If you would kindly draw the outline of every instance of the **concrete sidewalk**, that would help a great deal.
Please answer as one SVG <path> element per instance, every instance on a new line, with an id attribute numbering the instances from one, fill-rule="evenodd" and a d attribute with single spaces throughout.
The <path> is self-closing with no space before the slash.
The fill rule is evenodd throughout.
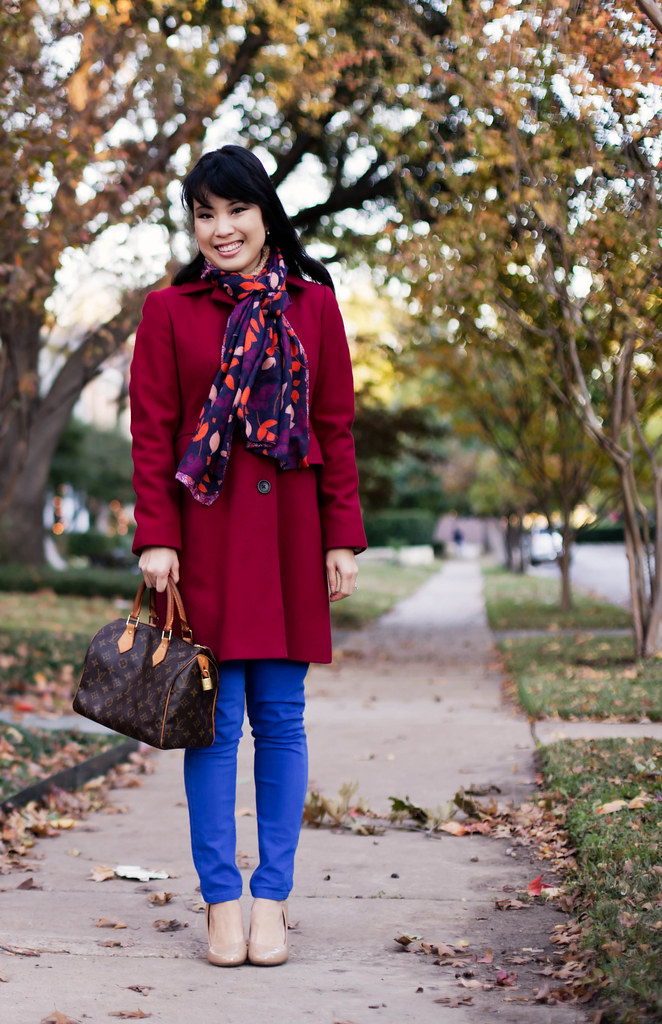
<path id="1" fill-rule="evenodd" d="M 56 1010 L 72 1020 L 96 1024 L 138 1009 L 156 1024 L 286 1024 L 309 1021 L 319 1024 L 424 1023 L 477 1024 L 494 1020 L 532 1024 L 572 1024 L 588 1019 L 576 1006 L 533 1003 L 533 991 L 545 981 L 540 972 L 555 955 L 548 938 L 554 925 L 565 920 L 550 904 L 523 911 L 496 912 L 494 902 L 505 886 L 524 888 L 546 865 L 531 861 L 526 850 L 480 836 L 453 837 L 392 830 L 369 836 L 307 827 L 302 830 L 295 890 L 290 899 L 291 959 L 281 968 L 218 969 L 207 964 L 203 914 L 196 912 L 196 878 L 190 860 L 181 752 L 153 753 L 154 772 L 137 788 L 115 792 L 116 808 L 127 813 L 98 814 L 58 839 L 40 841 L 36 852 L 44 858 L 33 878 L 40 889 L 16 890 L 25 876 L 14 874 L 0 880 L 0 945 L 38 952 L 38 956 L 0 955 L 0 1020 L 5 1024 L 37 1024 Z M 311 786 L 332 798 L 344 783 L 358 783 L 359 793 L 373 810 L 387 812 L 393 795 L 433 809 L 452 797 L 459 786 L 497 785 L 503 799 L 526 797 L 534 785 L 533 742 L 528 722 L 503 705 L 482 602 L 480 572 L 474 561 L 451 561 L 418 592 L 369 630 L 343 639 L 334 665 L 310 670 L 308 712 Z M 393 940 L 405 932 L 432 942 L 463 943 L 476 958 L 493 949 L 494 967 L 470 964 L 478 979 L 493 980 L 498 966 L 518 974 L 517 987 L 484 991 L 460 987 L 457 970 L 435 965 L 434 957 L 406 953 Z M 171 879 L 146 884 L 117 878 L 99 883 L 87 879 L 93 866 L 131 864 L 167 870 Z M 257 850 L 254 815 L 241 814 L 238 820 L 239 861 L 248 880 Z M 252 810 L 251 743 L 245 737 L 240 750 L 238 808 Z M 147 896 L 162 889 L 176 894 L 166 906 L 152 906 Z M 160 933 L 153 923 L 163 918 L 189 924 L 180 930 Z M 95 923 L 104 916 L 126 923 L 125 930 L 99 929 Z"/>

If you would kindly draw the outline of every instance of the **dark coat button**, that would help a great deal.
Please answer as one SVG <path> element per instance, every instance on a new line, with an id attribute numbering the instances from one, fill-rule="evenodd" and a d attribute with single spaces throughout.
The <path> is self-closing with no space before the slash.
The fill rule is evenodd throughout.
<path id="1" fill-rule="evenodd" d="M 263 479 L 258 482 L 257 487 L 259 493 L 264 494 L 268 494 L 271 490 L 271 484 L 268 480 Z"/>

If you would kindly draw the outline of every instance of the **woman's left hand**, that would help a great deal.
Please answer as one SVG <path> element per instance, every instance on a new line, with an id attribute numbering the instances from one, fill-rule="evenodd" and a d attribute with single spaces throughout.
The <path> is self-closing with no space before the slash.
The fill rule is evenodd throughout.
<path id="1" fill-rule="evenodd" d="M 327 550 L 325 558 L 327 577 L 331 602 L 337 601 L 352 595 L 357 588 L 356 583 L 358 575 L 358 566 L 354 552 L 351 548 L 336 548 Z"/>

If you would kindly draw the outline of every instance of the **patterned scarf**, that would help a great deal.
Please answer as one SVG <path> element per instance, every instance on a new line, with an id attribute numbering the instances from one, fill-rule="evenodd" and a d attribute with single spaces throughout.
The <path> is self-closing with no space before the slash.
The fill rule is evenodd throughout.
<path id="1" fill-rule="evenodd" d="M 308 442 L 309 390 L 307 357 L 284 312 L 291 303 L 285 285 L 287 269 L 279 249 L 271 251 L 264 270 L 253 276 L 221 271 L 206 260 L 202 277 L 210 279 L 237 302 L 229 317 L 221 349 L 221 365 L 199 417 L 196 431 L 178 467 L 176 478 L 187 487 L 195 499 L 206 505 L 212 504 L 220 494 L 231 448 L 235 420 L 241 424 L 247 448 L 276 459 L 283 470 L 307 467 Z"/>

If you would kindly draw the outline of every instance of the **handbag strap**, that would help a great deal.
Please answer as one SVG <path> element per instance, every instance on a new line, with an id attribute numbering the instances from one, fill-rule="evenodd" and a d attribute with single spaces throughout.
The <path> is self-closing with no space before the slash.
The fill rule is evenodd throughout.
<path id="1" fill-rule="evenodd" d="M 153 664 L 157 665 L 165 658 L 172 635 L 175 608 L 176 607 L 181 627 L 182 639 L 189 644 L 193 644 L 193 636 L 184 607 L 181 595 L 175 583 L 169 577 L 166 588 L 166 617 L 160 643 L 153 656 Z M 144 580 L 140 584 L 130 613 L 127 619 L 125 628 L 118 641 L 118 652 L 124 653 L 133 647 L 135 632 L 139 622 L 146 588 Z M 153 626 L 158 625 L 158 618 L 156 612 L 156 591 L 150 587 L 149 597 L 150 613 L 150 621 Z"/>

